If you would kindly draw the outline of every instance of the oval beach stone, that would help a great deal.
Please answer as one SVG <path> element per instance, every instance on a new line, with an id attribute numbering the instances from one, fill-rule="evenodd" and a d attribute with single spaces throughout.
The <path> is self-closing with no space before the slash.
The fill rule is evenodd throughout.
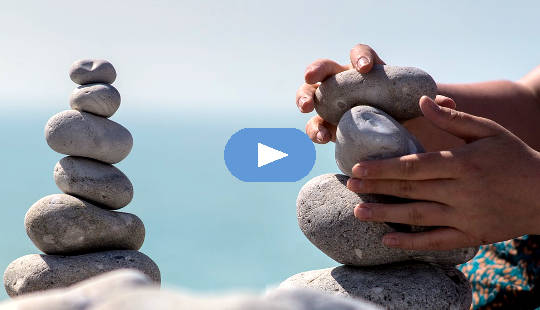
<path id="1" fill-rule="evenodd" d="M 415 262 L 407 262 L 405 263 L 375 266 L 371 267 L 360 267 L 344 266 L 304 272 L 294 275 L 281 283 L 280 288 L 310 288 L 320 290 L 329 294 L 370 301 L 387 309 L 457 309 L 468 310 L 472 301 L 471 288 L 469 282 L 461 272 L 453 267 L 446 267 L 430 264 Z"/>
<path id="2" fill-rule="evenodd" d="M 343 115 L 337 127 L 335 149 L 335 156 L 338 167 L 346 175 L 352 176 L 352 167 L 360 161 L 397 157 L 405 155 L 424 152 L 424 149 L 417 139 L 411 134 L 404 127 L 383 111 L 369 106 L 357 106 L 352 108 Z"/>
<path id="3" fill-rule="evenodd" d="M 86 112 L 105 117 L 110 117 L 116 112 L 119 107 L 121 102 L 121 98 L 120 94 L 116 88 L 108 84 L 99 83 L 97 84 L 89 84 L 80 86 L 74 89 L 70 97 L 70 107 L 76 110 Z"/>
<path id="4" fill-rule="evenodd" d="M 130 133 L 126 128 L 115 122 L 89 113 L 72 110 L 65 110 L 51 117 L 48 121 L 45 127 L 45 137 L 48 144 L 54 151 L 68 155 L 86 157 L 91 158 L 111 164 L 117 163 L 124 159 L 131 151 L 133 144 L 133 139 Z"/>
<path id="5" fill-rule="evenodd" d="M 316 91 L 314 100 L 316 112 L 324 119 L 332 124 L 337 125 L 342 115 L 351 108 L 358 105 L 368 105 L 383 110 L 397 120 L 406 120 L 422 115 L 419 105 L 419 99 L 424 95 L 435 98 L 437 91 L 437 85 L 430 75 L 418 68 L 380 65 L 374 65 L 370 73 L 362 74 L 353 69 L 341 72 L 323 81 Z"/>
<path id="6" fill-rule="evenodd" d="M 27 234 L 36 246 L 46 254 L 58 254 L 69 255 L 86 253 L 94 251 L 99 251 L 117 249 L 137 250 L 142 246 L 145 235 L 144 223 L 135 215 L 127 213 L 110 211 L 95 206 L 90 203 L 66 194 L 53 194 L 45 197 L 36 202 L 27 212 L 25 218 L 25 226 Z"/>
<path id="7" fill-rule="evenodd" d="M 99 161 L 82 157 L 68 156 L 60 160 L 56 165 L 54 169 L 54 179 L 57 185 L 64 193 L 84 199 L 96 204 L 100 207 L 113 210 L 121 208 L 129 204 L 133 197 L 133 187 L 128 177 L 117 168 L 109 164 L 103 163 Z"/>
<path id="8" fill-rule="evenodd" d="M 381 241 L 384 234 L 397 231 L 414 232 L 429 230 L 431 228 L 396 224 L 391 224 L 361 221 L 356 218 L 353 213 L 355 206 L 362 202 L 389 203 L 404 202 L 398 198 L 389 196 L 369 194 L 358 194 L 351 191 L 346 187 L 348 176 L 336 174 L 326 174 L 314 178 L 304 185 L 299 193 L 297 200 L 297 214 L 299 226 L 305 235 L 314 245 L 331 258 L 342 264 L 357 266 L 371 266 L 411 260 L 450 265 L 455 265 L 463 263 L 473 258 L 477 252 L 478 247 L 465 248 L 443 251 L 429 251 L 407 250 L 385 247 Z"/>
<path id="9" fill-rule="evenodd" d="M 104 273 L 115 270 L 122 269 L 134 269 L 140 271 L 150 278 L 154 283 L 160 283 L 161 279 L 159 268 L 150 258 L 141 252 L 130 250 L 113 250 L 74 256 L 46 255 L 34 254 L 23 256 L 10 263 L 4 274 L 4 285 L 8 295 L 12 297 L 33 292 L 56 288 L 63 288 Z"/>
<path id="10" fill-rule="evenodd" d="M 69 71 L 69 75 L 72 81 L 76 83 L 81 85 L 85 84 L 98 83 L 106 83 L 110 84 L 114 82 L 116 78 L 116 71 L 112 64 L 109 61 L 101 59 L 81 59 L 73 63 Z"/>

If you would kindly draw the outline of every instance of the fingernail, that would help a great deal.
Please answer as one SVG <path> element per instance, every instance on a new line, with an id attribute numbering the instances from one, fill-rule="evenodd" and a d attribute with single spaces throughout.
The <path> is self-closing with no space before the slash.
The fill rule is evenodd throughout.
<path id="1" fill-rule="evenodd" d="M 350 178 L 348 181 L 349 186 L 354 190 L 358 190 L 361 189 L 363 182 L 361 179 L 358 179 Z"/>
<path id="2" fill-rule="evenodd" d="M 440 111 L 441 110 L 439 105 L 434 101 L 430 98 L 426 96 L 426 99 L 424 100 L 428 100 L 430 105 L 431 105 L 431 108 L 436 111 Z"/>
<path id="3" fill-rule="evenodd" d="M 310 97 L 304 96 L 300 98 L 298 102 L 298 104 L 299 108 L 303 108 L 305 103 L 310 99 L 308 98 Z"/>
<path id="4" fill-rule="evenodd" d="M 319 131 L 316 136 L 318 141 L 320 142 L 324 142 L 325 140 L 325 135 L 320 131 Z"/>
<path id="5" fill-rule="evenodd" d="M 362 56 L 358 58 L 357 63 L 357 69 L 359 69 L 365 66 L 370 62 L 368 58 L 364 56 Z"/>
<path id="6" fill-rule="evenodd" d="M 384 236 L 383 239 L 383 244 L 390 247 L 398 246 L 399 244 L 399 240 L 397 238 L 388 236 Z"/>
<path id="7" fill-rule="evenodd" d="M 359 206 L 358 205 L 356 214 L 359 219 L 367 220 L 372 218 L 372 211 L 370 208 L 363 206 Z"/>
<path id="8" fill-rule="evenodd" d="M 366 177 L 368 175 L 368 171 L 367 167 L 361 166 L 357 166 L 357 169 L 356 170 L 358 175 L 362 177 Z"/>

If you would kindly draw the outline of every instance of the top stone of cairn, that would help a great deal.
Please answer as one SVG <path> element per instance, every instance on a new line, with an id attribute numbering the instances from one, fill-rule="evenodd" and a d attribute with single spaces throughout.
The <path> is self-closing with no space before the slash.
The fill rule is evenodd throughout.
<path id="1" fill-rule="evenodd" d="M 113 66 L 109 61 L 100 59 L 83 59 L 74 62 L 71 67 L 69 73 L 71 80 L 76 83 L 81 85 L 95 83 L 106 83 L 110 84 L 114 82 L 116 78 L 116 71 Z"/>
<path id="2" fill-rule="evenodd" d="M 372 70 L 365 74 L 358 73 L 355 69 L 344 71 L 328 78 L 320 84 L 315 93 L 314 104 L 316 111 L 323 119 L 332 124 L 337 125 L 344 114 L 353 107 L 361 105 L 366 105 L 374 107 L 383 111 L 399 121 L 414 118 L 422 115 L 418 103 L 421 96 L 425 95 L 434 99 L 437 93 L 437 85 L 431 76 L 420 69 L 411 67 L 402 67 L 383 65 L 374 65 Z"/>

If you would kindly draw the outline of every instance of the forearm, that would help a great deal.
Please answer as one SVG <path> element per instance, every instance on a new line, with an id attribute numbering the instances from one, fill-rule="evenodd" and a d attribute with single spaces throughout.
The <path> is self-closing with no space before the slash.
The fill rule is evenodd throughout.
<path id="1" fill-rule="evenodd" d="M 458 110 L 493 120 L 497 122 L 515 134 L 530 146 L 536 150 L 540 150 L 540 101 L 536 91 L 538 91 L 535 83 L 539 82 L 539 70 L 537 69 L 527 76 L 521 82 L 499 81 L 465 84 L 438 84 L 439 94 L 453 98 L 456 102 Z"/>

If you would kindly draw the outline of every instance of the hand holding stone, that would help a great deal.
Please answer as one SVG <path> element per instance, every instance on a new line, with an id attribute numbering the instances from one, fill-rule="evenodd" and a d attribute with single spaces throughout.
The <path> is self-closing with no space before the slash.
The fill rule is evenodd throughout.
<path id="1" fill-rule="evenodd" d="M 385 236 L 384 242 L 387 246 L 418 250 L 425 249 L 439 250 L 486 244 L 510 239 L 526 234 L 538 234 L 540 211 L 537 198 L 540 191 L 540 154 L 501 126 L 492 121 L 436 105 L 431 99 L 424 97 L 419 101 L 423 113 L 434 125 L 465 140 L 469 144 L 447 151 L 405 156 L 400 158 L 363 162 L 353 168 L 353 176 L 357 178 L 349 180 L 348 189 L 361 193 L 376 193 L 423 200 L 425 201 L 394 205 L 362 203 L 355 209 L 355 216 L 363 220 L 382 222 L 393 222 L 427 226 L 447 226 L 427 232 L 413 234 L 401 233 L 392 233 Z"/>
<path id="2" fill-rule="evenodd" d="M 424 152 L 422 145 L 402 126 L 390 116 L 382 111 L 376 108 L 368 106 L 356 106 L 344 114 L 337 126 L 335 156 L 338 167 L 345 175 L 352 176 L 352 167 L 360 161 L 396 157 L 406 154 L 412 154 Z"/>
<path id="3" fill-rule="evenodd" d="M 322 82 L 332 75 L 354 68 L 361 73 L 366 73 L 370 71 L 374 64 L 384 65 L 385 64 L 371 47 L 363 44 L 357 44 L 351 49 L 350 53 L 351 65 L 341 65 L 329 59 L 318 59 L 307 67 L 305 73 L 305 83 L 297 90 L 295 102 L 302 113 L 308 113 L 313 111 L 315 92 L 320 82 Z M 321 117 L 317 115 L 312 118 L 306 125 L 306 132 L 313 142 L 323 144 L 331 141 L 335 141 L 335 136 L 336 126 L 327 122 Z"/>
<path id="4" fill-rule="evenodd" d="M 392 116 L 397 115 L 403 118 L 410 118 L 421 114 L 417 101 L 425 91 L 435 97 L 436 85 L 428 74 L 418 69 L 402 67 L 374 66 L 375 70 L 363 75 L 353 70 L 344 71 L 326 80 L 316 91 L 315 105 L 320 116 L 332 123 L 338 118 L 336 137 L 336 151 L 335 155 L 338 166 L 347 176 L 354 176 L 353 167 L 357 162 L 394 157 L 424 152 L 422 145 L 402 126 Z M 388 248 L 382 245 L 381 240 L 384 235 L 397 228 L 403 231 L 423 232 L 430 229 L 417 224 L 413 227 L 406 225 L 400 227 L 377 223 L 360 223 L 354 218 L 353 205 L 376 205 L 398 203 L 425 204 L 425 202 L 411 202 L 397 199 L 393 196 L 404 197 L 391 192 L 379 192 L 371 187 L 357 195 L 347 193 L 346 182 L 350 189 L 363 182 L 357 179 L 349 180 L 345 176 L 327 175 L 312 180 L 305 185 L 299 194 L 297 202 L 299 224 L 305 235 L 320 249 L 338 262 L 357 266 L 376 265 L 413 259 L 444 264 L 457 264 L 465 262 L 475 255 L 477 248 L 463 248 L 456 251 L 436 252 L 388 252 Z M 424 199 L 423 197 L 405 197 L 403 198 Z M 387 114 L 379 109 L 386 109 L 391 115 Z M 391 196 L 374 195 L 375 194 L 386 194 Z M 391 223 L 396 221 L 386 220 Z"/>
<path id="5" fill-rule="evenodd" d="M 295 102 L 302 113 L 311 113 L 314 109 L 314 100 L 319 83 L 334 75 L 347 70 L 354 69 L 363 74 L 370 72 L 374 65 L 383 65 L 385 64 L 371 47 L 363 44 L 357 44 L 351 49 L 350 54 L 351 65 L 341 65 L 329 59 L 318 59 L 307 67 L 305 74 L 305 83 L 297 90 Z M 332 124 L 317 114 L 309 120 L 305 129 L 307 134 L 314 143 L 324 144 L 335 140 L 336 136 L 336 126 Z M 421 122 L 414 124 L 414 135 L 419 131 L 425 131 L 429 132 L 431 136 L 439 137 L 441 133 L 433 132 L 433 128 L 427 127 Z M 455 102 L 443 96 L 437 96 L 434 101 L 439 105 L 451 108 L 455 108 Z M 424 145 L 429 148 L 430 145 Z"/>

